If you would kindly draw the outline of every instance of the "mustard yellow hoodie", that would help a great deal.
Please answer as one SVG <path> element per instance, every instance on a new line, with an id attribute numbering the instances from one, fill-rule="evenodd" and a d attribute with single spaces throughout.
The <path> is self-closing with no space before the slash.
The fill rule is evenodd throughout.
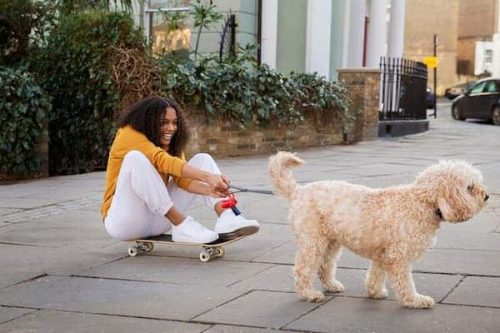
<path id="1" fill-rule="evenodd" d="M 154 145 L 144 134 L 134 129 L 130 126 L 125 126 L 117 131 L 116 135 L 110 150 L 107 167 L 106 176 L 106 183 L 103 201 L 101 208 L 101 215 L 104 220 L 110 207 L 115 190 L 118 176 L 124 157 L 129 151 L 136 150 L 144 154 L 160 174 L 160 176 L 167 182 L 169 175 L 173 177 L 180 188 L 187 189 L 192 180 L 181 176 L 181 172 L 186 161 L 183 155 L 181 158 L 170 155 L 166 151 L 159 147 Z"/>

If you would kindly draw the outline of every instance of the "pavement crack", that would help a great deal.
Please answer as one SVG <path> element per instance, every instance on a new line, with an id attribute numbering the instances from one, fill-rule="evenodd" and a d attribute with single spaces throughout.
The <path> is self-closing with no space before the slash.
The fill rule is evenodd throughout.
<path id="1" fill-rule="evenodd" d="M 457 287 L 465 280 L 466 276 L 462 276 L 460 280 L 438 301 L 438 303 L 442 303 Z"/>

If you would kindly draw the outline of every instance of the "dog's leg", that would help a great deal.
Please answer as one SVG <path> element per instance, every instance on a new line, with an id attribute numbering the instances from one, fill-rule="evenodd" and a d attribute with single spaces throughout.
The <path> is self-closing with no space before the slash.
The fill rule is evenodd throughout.
<path id="1" fill-rule="evenodd" d="M 388 273 L 396 293 L 399 300 L 404 306 L 414 308 L 430 308 L 434 305 L 434 301 L 431 297 L 423 295 L 417 293 L 412 276 L 410 264 L 403 264 L 399 263 L 398 265 L 391 265 L 388 269 Z"/>
<path id="2" fill-rule="evenodd" d="M 379 299 L 387 298 L 388 292 L 385 286 L 385 272 L 381 266 L 378 262 L 372 261 L 369 269 L 366 276 L 365 283 L 365 287 L 367 291 L 370 298 Z"/>
<path id="3" fill-rule="evenodd" d="M 318 269 L 326 247 L 326 242 L 322 241 L 313 241 L 306 237 L 302 240 L 298 240 L 299 248 L 296 256 L 294 270 L 295 276 L 296 290 L 300 298 L 312 302 L 321 302 L 324 298 L 323 292 L 312 289 L 312 276 Z"/>
<path id="4" fill-rule="evenodd" d="M 344 291 L 344 287 L 342 283 L 335 278 L 337 265 L 336 266 L 336 262 L 340 256 L 341 252 L 341 247 L 337 241 L 334 240 L 330 241 L 324 254 L 322 262 L 318 272 L 318 276 L 325 290 L 326 291 L 335 293 Z"/>

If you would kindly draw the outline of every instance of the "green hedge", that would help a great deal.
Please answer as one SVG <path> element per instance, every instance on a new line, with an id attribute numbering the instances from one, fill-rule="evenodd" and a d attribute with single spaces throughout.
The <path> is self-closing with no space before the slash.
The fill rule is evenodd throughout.
<path id="1" fill-rule="evenodd" d="M 159 85 L 163 94 L 171 96 L 187 107 L 205 110 L 207 117 L 228 119 L 238 122 L 243 126 L 250 124 L 261 126 L 266 126 L 270 124 L 295 124 L 304 120 L 304 112 L 309 111 L 321 113 L 326 112 L 338 113 L 346 128 L 350 125 L 355 115 L 349 115 L 349 108 L 350 100 L 344 87 L 340 84 L 329 81 L 315 74 L 293 73 L 286 75 L 280 73 L 266 65 L 257 66 L 254 60 L 244 51 L 235 59 L 227 61 L 220 61 L 214 58 L 206 58 L 195 64 L 187 59 L 183 61 L 178 58 L 166 56 L 158 61 L 158 72 L 161 81 Z"/>
<path id="2" fill-rule="evenodd" d="M 25 68 L 16 69 L 0 67 L 0 163 L 0 172 L 5 176 L 23 176 L 35 173 L 40 170 L 42 159 L 33 152 L 35 145 L 39 143 L 43 133 L 43 124 L 51 107 L 49 97 L 36 83 L 32 75 L 27 72 Z"/>
<path id="3" fill-rule="evenodd" d="M 109 148 L 114 132 L 114 115 L 120 105 L 120 99 L 118 87 L 112 76 L 112 66 L 114 62 L 117 48 L 132 49 L 142 49 L 146 47 L 142 33 L 134 27 L 133 22 L 129 14 L 96 10 L 90 10 L 62 17 L 60 22 L 48 39 L 48 45 L 37 56 L 33 66 L 38 73 L 42 85 L 53 97 L 53 108 L 49 118 L 50 148 L 50 174 L 71 174 L 91 171 L 105 167 Z"/>

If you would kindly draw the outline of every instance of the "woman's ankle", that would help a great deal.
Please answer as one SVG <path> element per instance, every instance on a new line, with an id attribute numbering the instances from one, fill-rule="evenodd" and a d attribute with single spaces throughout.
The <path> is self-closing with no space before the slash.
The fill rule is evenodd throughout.
<path id="1" fill-rule="evenodd" d="M 177 226 L 183 222 L 186 218 L 186 216 L 174 207 L 172 207 L 165 215 L 166 218 L 175 226 Z"/>

